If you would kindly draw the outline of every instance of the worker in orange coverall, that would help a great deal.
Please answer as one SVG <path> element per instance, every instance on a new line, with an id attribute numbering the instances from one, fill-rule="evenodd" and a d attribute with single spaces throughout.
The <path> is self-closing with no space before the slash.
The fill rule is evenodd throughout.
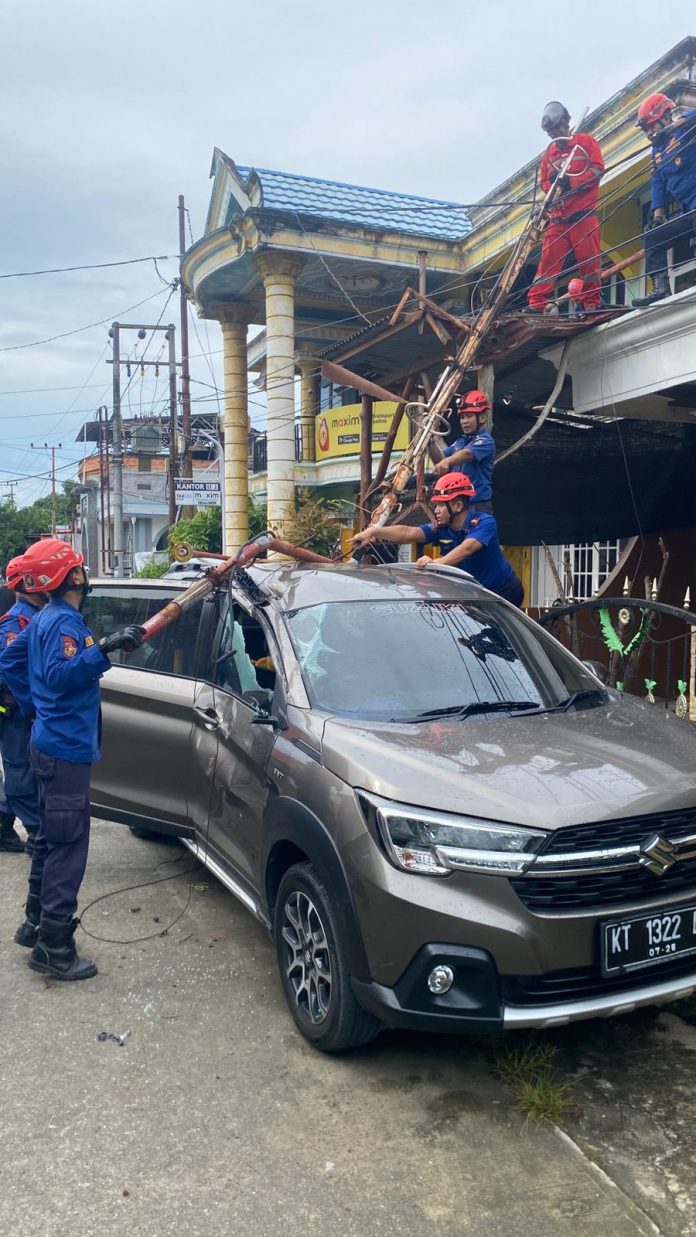
<path id="1" fill-rule="evenodd" d="M 576 265 L 571 274 L 582 281 L 582 287 L 573 296 L 580 316 L 601 307 L 601 291 L 600 220 L 598 215 L 599 183 L 605 169 L 600 144 L 588 133 L 570 134 L 570 116 L 565 106 L 556 100 L 547 104 L 542 117 L 541 126 L 552 140 L 541 158 L 540 181 L 544 195 L 558 178 L 564 162 L 574 145 L 579 147 L 565 175 L 560 178 L 559 191 L 551 207 L 550 220 L 543 233 L 541 256 L 535 279 L 528 293 L 529 312 L 543 313 L 554 294 L 554 281 L 563 271 L 568 255 L 573 251 Z"/>

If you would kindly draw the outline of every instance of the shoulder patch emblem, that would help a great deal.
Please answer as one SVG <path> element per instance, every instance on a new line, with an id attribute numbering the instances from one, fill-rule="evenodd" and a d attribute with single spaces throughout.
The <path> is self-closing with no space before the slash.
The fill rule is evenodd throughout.
<path id="1" fill-rule="evenodd" d="M 18 633 L 10 631 L 7 634 L 5 641 L 5 647 L 9 646 L 16 638 Z"/>
<path id="2" fill-rule="evenodd" d="M 85 636 L 85 647 L 90 647 L 94 645 L 94 639 L 91 635 Z"/>
<path id="3" fill-rule="evenodd" d="M 63 656 L 67 658 L 73 658 L 77 652 L 77 644 L 74 638 L 68 635 L 62 635 L 62 642 Z"/>

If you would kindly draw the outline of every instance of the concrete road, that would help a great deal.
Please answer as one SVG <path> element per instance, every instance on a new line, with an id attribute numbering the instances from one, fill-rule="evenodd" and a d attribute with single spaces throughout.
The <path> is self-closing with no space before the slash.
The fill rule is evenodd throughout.
<path id="1" fill-rule="evenodd" d="M 616 1173 L 590 1114 L 569 1139 L 556 1130 L 528 1128 L 489 1071 L 490 1042 L 387 1033 L 366 1049 L 341 1058 L 327 1058 L 304 1044 L 285 1009 L 271 944 L 251 916 L 208 874 L 192 868 L 192 856 L 176 847 L 136 840 L 121 826 L 97 823 L 81 906 L 106 893 L 180 871 L 175 879 L 98 901 L 85 915 L 85 928 L 108 942 L 78 934 L 79 949 L 98 961 L 100 976 L 83 984 L 49 984 L 26 967 L 26 952 L 11 942 L 24 899 L 28 860 L 0 854 L 0 1115 L 3 1145 L 0 1233 L 18 1237 L 219 1237 L 367 1237 L 400 1233 L 415 1237 L 551 1237 L 600 1232 L 619 1237 L 660 1232 L 651 1218 L 651 1200 L 624 1165 Z M 560 1043 L 574 1072 L 592 1079 L 591 1115 L 601 1106 L 601 1028 Z M 683 1232 L 683 1210 L 660 1197 L 656 1203 L 671 1232 Z M 652 1155 L 649 1141 L 631 1144 L 624 1158 Z M 98 1040 L 98 1032 L 130 1033 L 124 1046 Z M 168 935 L 138 942 L 132 939 L 159 931 L 186 909 Z M 619 1092 L 605 1092 L 607 1113 L 621 1103 Z M 650 1062 L 635 1066 L 649 1090 Z M 580 1060 L 585 1041 L 594 1055 L 589 1065 Z"/>

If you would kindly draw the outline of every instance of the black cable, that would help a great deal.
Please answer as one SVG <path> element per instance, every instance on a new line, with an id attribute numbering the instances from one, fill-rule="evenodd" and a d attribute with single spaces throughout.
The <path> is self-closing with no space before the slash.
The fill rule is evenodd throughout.
<path id="1" fill-rule="evenodd" d="M 0 280 L 24 277 L 37 276 L 56 273 L 62 273 L 85 270 L 101 269 L 124 266 L 152 261 L 157 271 L 157 261 L 170 260 L 178 260 L 178 255 L 160 255 L 156 257 L 152 255 L 146 257 L 133 259 L 100 263 L 77 265 L 60 268 L 48 268 L 44 269 L 0 274 Z"/>
<path id="2" fill-rule="evenodd" d="M 22 344 L 0 347 L 0 353 L 26 349 L 32 347 L 39 346 L 80 333 L 93 328 L 113 322 L 115 318 L 119 318 L 124 315 L 145 304 L 162 294 L 161 288 L 150 296 L 116 314 L 109 317 L 41 340 L 37 340 Z"/>
<path id="3" fill-rule="evenodd" d="M 174 873 L 148 881 L 142 882 L 105 893 L 92 900 L 81 912 L 79 918 L 80 926 L 87 936 L 104 943 L 113 943 L 124 945 L 138 943 L 167 935 L 173 926 L 181 920 L 185 914 L 191 901 L 192 887 L 190 885 L 185 906 L 169 924 L 153 933 L 126 940 L 114 938 L 107 938 L 91 932 L 84 925 L 84 917 L 89 910 L 98 903 L 123 893 L 149 887 L 175 879 L 183 875 L 190 875 L 197 867 L 202 868 L 203 864 L 193 855 L 191 865 L 182 871 Z M 180 862 L 178 859 L 168 862 Z M 152 870 L 157 870 L 159 864 Z"/>

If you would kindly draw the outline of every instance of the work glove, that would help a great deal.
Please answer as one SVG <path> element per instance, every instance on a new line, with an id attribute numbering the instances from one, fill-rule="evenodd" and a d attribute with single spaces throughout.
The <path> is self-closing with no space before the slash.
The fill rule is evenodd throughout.
<path id="1" fill-rule="evenodd" d="M 107 655 L 115 650 L 124 649 L 129 652 L 136 649 L 143 643 L 145 632 L 143 626 L 132 624 L 123 629 L 101 639 L 98 645 L 103 654 Z"/>
<path id="2" fill-rule="evenodd" d="M 565 176 L 561 176 L 557 173 L 553 173 L 550 179 L 552 184 L 557 184 L 562 193 L 567 191 L 570 187 L 569 179 Z"/>
<path id="3" fill-rule="evenodd" d="M 653 216 L 649 221 L 646 230 L 652 230 L 656 228 L 660 227 L 664 224 L 666 220 L 664 216 L 659 216 L 657 217 Z"/>

